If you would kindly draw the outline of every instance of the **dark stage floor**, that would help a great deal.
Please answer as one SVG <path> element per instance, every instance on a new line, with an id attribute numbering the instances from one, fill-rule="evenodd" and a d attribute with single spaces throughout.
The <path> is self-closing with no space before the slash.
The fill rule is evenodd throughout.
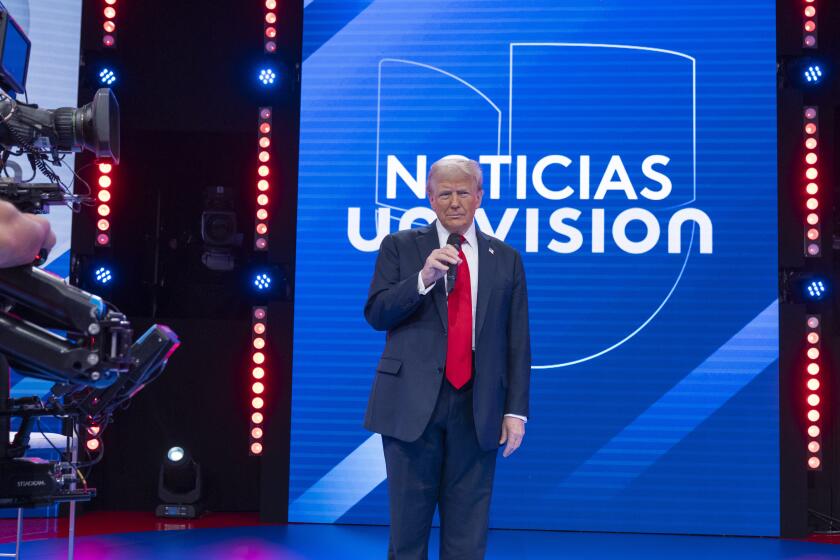
<path id="1" fill-rule="evenodd" d="M 76 558 L 80 560 L 191 559 L 299 560 L 384 559 L 387 543 L 387 527 L 316 525 L 279 525 L 259 524 L 253 515 L 212 514 L 186 528 L 179 523 L 161 523 L 149 514 L 123 513 L 89 514 L 82 517 L 77 529 Z M 682 536 L 497 530 L 490 533 L 488 560 L 565 559 L 600 560 L 609 559 L 752 560 L 819 560 L 840 558 L 840 544 L 755 538 Z M 66 526 L 59 522 L 42 520 L 27 520 L 22 557 L 28 560 L 66 558 L 67 540 L 58 536 L 66 534 Z M 4 544 L 0 544 L 0 552 L 13 552 L 13 522 L 5 519 L 0 525 Z M 433 546 L 438 542 L 435 531 Z"/>

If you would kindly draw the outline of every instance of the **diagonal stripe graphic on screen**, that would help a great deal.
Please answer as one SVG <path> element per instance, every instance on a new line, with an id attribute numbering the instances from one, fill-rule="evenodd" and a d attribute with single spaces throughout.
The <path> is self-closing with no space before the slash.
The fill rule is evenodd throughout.
<path id="1" fill-rule="evenodd" d="M 565 492 L 579 490 L 585 491 L 588 497 L 606 499 L 626 487 L 707 419 L 778 358 L 778 301 L 777 299 L 696 368 L 603 446 L 560 484 L 559 489 Z"/>
<path id="2" fill-rule="evenodd" d="M 386 479 L 386 473 L 381 436 L 373 434 L 304 493 L 291 503 L 289 510 L 289 520 L 296 522 L 334 523 Z"/>

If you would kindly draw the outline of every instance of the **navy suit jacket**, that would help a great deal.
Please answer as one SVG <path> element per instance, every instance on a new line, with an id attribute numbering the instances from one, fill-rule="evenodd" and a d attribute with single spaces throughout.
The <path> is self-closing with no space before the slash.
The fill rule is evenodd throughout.
<path id="1" fill-rule="evenodd" d="M 418 293 L 418 275 L 430 253 L 440 247 L 436 227 L 433 223 L 428 226 L 390 234 L 382 240 L 364 312 L 366 320 L 375 330 L 387 331 L 385 347 L 378 364 L 365 417 L 365 428 L 409 443 L 421 437 L 433 413 L 444 374 L 447 346 L 447 307 L 444 281 L 440 279 L 428 295 Z M 520 254 L 507 244 L 476 230 L 478 245 L 478 287 L 475 324 L 475 376 L 473 388 L 473 411 L 479 444 L 486 450 L 497 449 L 504 414 L 529 415 L 529 397 L 531 358 L 526 280 Z"/>

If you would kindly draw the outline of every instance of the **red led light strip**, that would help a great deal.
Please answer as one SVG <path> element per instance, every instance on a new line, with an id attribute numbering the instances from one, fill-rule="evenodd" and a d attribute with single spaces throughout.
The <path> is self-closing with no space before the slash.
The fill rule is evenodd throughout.
<path id="1" fill-rule="evenodd" d="M 264 417 L 265 402 L 264 398 L 267 366 L 266 350 L 267 344 L 267 307 L 253 307 L 251 315 L 251 335 L 252 342 L 250 376 L 249 380 L 251 401 L 250 412 L 249 454 L 256 456 L 261 455 L 263 451 Z"/>
<path id="2" fill-rule="evenodd" d="M 818 24 L 817 17 L 817 10 L 815 0 L 805 0 L 803 10 L 803 48 L 817 48 L 818 44 L 817 28 Z"/>
<path id="3" fill-rule="evenodd" d="M 86 428 L 87 434 L 85 444 L 86 449 L 91 453 L 98 453 L 101 447 L 101 442 L 99 438 L 100 434 L 100 426 L 93 425 Z"/>
<path id="4" fill-rule="evenodd" d="M 264 40 L 264 49 L 266 53 L 274 53 L 277 48 L 276 42 L 277 30 L 276 24 L 277 22 L 277 15 L 276 11 L 277 5 L 277 0 L 265 0 L 264 5 L 265 9 L 264 18 L 264 32 L 263 36 Z"/>
<path id="5" fill-rule="evenodd" d="M 804 253 L 806 257 L 822 257 L 822 239 L 821 230 L 819 172 L 818 164 L 819 158 L 819 117 L 817 107 L 805 106 L 803 112 L 803 140 L 804 182 L 805 205 L 804 242 Z"/>
<path id="6" fill-rule="evenodd" d="M 260 251 L 268 250 L 268 225 L 269 213 L 268 209 L 271 180 L 271 171 L 270 164 L 271 154 L 270 150 L 272 133 L 272 107 L 261 107 L 259 111 L 258 140 L 258 149 L 257 186 L 254 249 Z"/>
<path id="7" fill-rule="evenodd" d="M 105 47 L 111 48 L 115 47 L 116 41 L 116 22 L 117 10 L 116 8 L 117 0 L 104 0 L 105 6 L 103 10 L 104 21 L 103 22 L 103 31 L 102 42 Z"/>
<path id="8" fill-rule="evenodd" d="M 96 194 L 97 204 L 96 208 L 97 214 L 97 220 L 96 224 L 97 232 L 95 241 L 97 246 L 109 246 L 111 242 L 111 223 L 110 219 L 111 211 L 111 195 L 113 165 L 111 163 L 104 162 L 96 164 Z"/>
<path id="9" fill-rule="evenodd" d="M 807 447 L 808 455 L 807 464 L 809 470 L 819 470 L 822 466 L 822 460 L 821 415 L 819 406 L 821 401 L 821 348 L 821 317 L 817 315 L 809 315 L 806 320 L 807 331 L 806 338 L 806 364 L 804 378 L 805 390 L 807 437 Z"/>

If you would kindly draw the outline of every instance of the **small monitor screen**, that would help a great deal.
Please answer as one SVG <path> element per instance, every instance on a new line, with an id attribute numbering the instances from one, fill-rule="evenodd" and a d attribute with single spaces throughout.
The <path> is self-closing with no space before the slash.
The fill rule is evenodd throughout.
<path id="1" fill-rule="evenodd" d="M 25 89 L 26 78 L 29 55 L 30 43 L 19 27 L 7 15 L 6 20 L 6 28 L 3 42 L 2 63 L 3 71 L 16 88 Z"/>

